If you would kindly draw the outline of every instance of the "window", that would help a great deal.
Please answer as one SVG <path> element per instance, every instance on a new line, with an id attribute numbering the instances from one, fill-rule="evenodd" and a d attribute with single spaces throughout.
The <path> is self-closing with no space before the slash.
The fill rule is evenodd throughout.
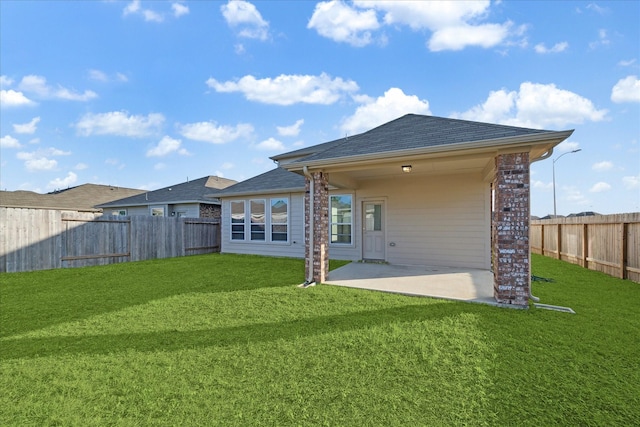
<path id="1" fill-rule="evenodd" d="M 112 215 L 117 216 L 126 216 L 127 214 L 127 213 L 126 209 L 122 209 L 120 210 L 114 210 L 112 211 Z"/>
<path id="2" fill-rule="evenodd" d="M 151 207 L 151 215 L 153 216 L 157 216 L 164 217 L 165 215 L 164 207 Z"/>
<path id="3" fill-rule="evenodd" d="M 231 201 L 231 240 L 245 240 L 245 201 Z"/>
<path id="4" fill-rule="evenodd" d="M 250 200 L 251 224 L 251 241 L 265 241 L 265 225 L 266 215 L 265 204 L 265 200 Z"/>
<path id="5" fill-rule="evenodd" d="M 330 243 L 347 244 L 352 244 L 352 195 L 335 195 L 330 197 L 330 209 L 331 213 L 330 222 Z"/>
<path id="6" fill-rule="evenodd" d="M 286 242 L 288 239 L 288 200 L 283 198 L 271 199 L 271 241 L 276 242 Z"/>

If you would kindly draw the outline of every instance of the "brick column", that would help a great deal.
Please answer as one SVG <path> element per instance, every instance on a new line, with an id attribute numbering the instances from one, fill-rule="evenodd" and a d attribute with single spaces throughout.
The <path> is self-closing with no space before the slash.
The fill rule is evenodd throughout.
<path id="1" fill-rule="evenodd" d="M 496 173 L 494 182 L 495 196 L 495 202 L 492 227 L 493 237 L 493 252 L 494 298 L 500 303 L 517 305 L 523 307 L 528 307 L 528 300 L 530 287 L 529 240 L 530 206 L 530 184 L 529 153 L 501 154 L 495 157 Z"/>
<path id="2" fill-rule="evenodd" d="M 309 277 L 310 266 L 313 265 L 313 280 L 318 283 L 323 283 L 328 275 L 329 267 L 328 239 L 329 233 L 328 213 L 329 207 L 328 182 L 327 175 L 321 172 L 312 172 L 312 177 L 314 182 L 313 207 L 313 212 L 310 212 L 309 206 L 310 188 L 310 181 L 308 177 L 306 181 L 305 206 L 305 278 Z M 310 254 L 310 232 L 313 232 L 313 247 Z M 310 230 L 310 215 L 313 215 L 313 230 Z"/>

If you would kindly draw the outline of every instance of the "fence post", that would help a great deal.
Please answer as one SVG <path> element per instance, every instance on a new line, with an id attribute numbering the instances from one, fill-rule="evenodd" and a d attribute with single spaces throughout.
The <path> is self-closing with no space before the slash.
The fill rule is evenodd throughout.
<path id="1" fill-rule="evenodd" d="M 562 236 L 562 227 L 560 223 L 558 223 L 557 226 L 557 259 L 561 259 Z"/>
<path id="2" fill-rule="evenodd" d="M 541 253 L 544 257 L 544 246 L 545 241 L 544 230 L 544 224 L 540 224 L 541 234 Z"/>
<path id="3" fill-rule="evenodd" d="M 620 247 L 621 253 L 620 278 L 625 279 L 626 277 L 627 253 L 627 237 L 626 239 L 627 224 L 623 222 L 620 225 L 621 234 L 620 239 L 621 249 Z"/>
<path id="4" fill-rule="evenodd" d="M 583 231 L 582 236 L 583 240 L 582 245 L 582 265 L 584 268 L 588 268 L 588 263 L 587 259 L 589 255 L 588 247 L 589 243 L 588 236 L 588 224 L 584 222 L 583 227 Z"/>

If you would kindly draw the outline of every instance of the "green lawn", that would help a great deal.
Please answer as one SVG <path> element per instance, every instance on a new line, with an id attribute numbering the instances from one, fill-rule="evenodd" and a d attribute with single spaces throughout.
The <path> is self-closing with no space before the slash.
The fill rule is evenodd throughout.
<path id="1" fill-rule="evenodd" d="M 534 282 L 533 291 L 543 303 L 570 306 L 576 315 L 539 309 L 520 310 L 327 286 L 300 289 L 295 286 L 303 281 L 304 268 L 301 260 L 214 254 L 98 267 L 0 275 L 0 426 L 185 425 L 248 426 L 252 425 L 405 426 L 473 425 L 640 425 L 640 285 L 546 258 L 533 255 L 533 274 L 556 279 L 554 283 Z"/>

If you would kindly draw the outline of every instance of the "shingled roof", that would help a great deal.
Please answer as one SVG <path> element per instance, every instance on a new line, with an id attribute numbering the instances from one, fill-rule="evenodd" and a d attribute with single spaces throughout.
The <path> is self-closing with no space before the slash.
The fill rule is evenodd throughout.
<path id="1" fill-rule="evenodd" d="M 30 191 L 0 191 L 0 206 L 6 207 L 29 208 L 52 209 L 85 210 L 97 210 L 96 205 L 142 193 L 144 193 L 144 190 L 112 186 L 108 185 L 88 184 L 84 184 L 55 192 L 44 194 L 37 193 Z"/>
<path id="2" fill-rule="evenodd" d="M 278 167 L 272 170 L 244 181 L 240 182 L 217 193 L 218 197 L 235 196 L 239 196 L 249 194 L 261 194 L 279 192 L 283 192 L 304 191 L 305 187 L 305 180 L 304 176 L 294 173 Z"/>
<path id="3" fill-rule="evenodd" d="M 236 181 L 215 176 L 206 176 L 201 178 L 147 192 L 130 197 L 116 200 L 98 205 L 103 208 L 112 207 L 138 206 L 142 205 L 157 204 L 194 203 L 207 203 L 212 204 L 217 202 L 215 198 L 218 191 L 236 183 Z"/>
<path id="4" fill-rule="evenodd" d="M 317 146 L 323 149 L 291 163 L 310 162 L 344 158 L 355 158 L 362 156 L 405 151 L 424 148 L 502 139 L 556 132 L 547 130 L 533 129 L 431 116 L 408 114 L 363 133 L 347 137 Z M 286 158 L 297 152 L 289 152 L 274 158 Z M 313 152 L 312 147 L 308 149 L 297 150 L 298 154 L 304 154 L 304 150 Z"/>

